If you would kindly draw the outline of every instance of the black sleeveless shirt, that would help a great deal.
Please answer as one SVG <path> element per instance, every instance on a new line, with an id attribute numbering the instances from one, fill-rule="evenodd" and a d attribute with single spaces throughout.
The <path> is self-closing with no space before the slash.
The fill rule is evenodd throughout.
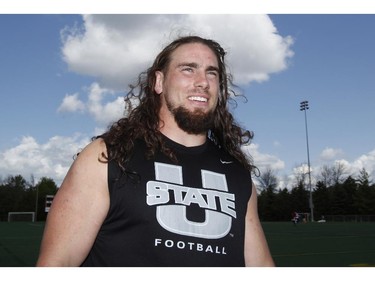
<path id="1" fill-rule="evenodd" d="M 123 173 L 118 165 L 113 161 L 108 162 L 108 181 L 110 197 L 110 206 L 108 214 L 99 232 L 92 248 L 82 266 L 180 266 L 208 267 L 217 266 L 244 266 L 244 252 L 245 218 L 248 201 L 251 195 L 252 186 L 250 173 L 243 168 L 236 160 L 225 153 L 209 140 L 203 145 L 195 147 L 185 147 L 166 138 L 166 144 L 176 152 L 178 163 L 174 163 L 161 152 L 152 159 L 146 159 L 145 155 L 146 147 L 144 141 L 137 141 L 129 167 L 135 173 Z"/>

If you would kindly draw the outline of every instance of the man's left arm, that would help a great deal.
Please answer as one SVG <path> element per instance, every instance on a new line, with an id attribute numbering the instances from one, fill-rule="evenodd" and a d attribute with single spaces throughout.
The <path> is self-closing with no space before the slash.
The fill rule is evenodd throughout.
<path id="1" fill-rule="evenodd" d="M 253 183 L 252 190 L 252 194 L 248 203 L 248 207 L 246 216 L 245 235 L 245 265 L 258 267 L 263 266 L 275 266 L 274 262 L 271 255 L 261 224 L 259 219 L 257 205 L 257 193 L 255 185 Z"/>

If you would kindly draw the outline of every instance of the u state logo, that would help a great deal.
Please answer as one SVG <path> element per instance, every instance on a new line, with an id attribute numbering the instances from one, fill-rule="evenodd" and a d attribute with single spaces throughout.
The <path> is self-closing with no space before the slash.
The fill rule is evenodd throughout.
<path id="1" fill-rule="evenodd" d="M 229 193 L 225 175 L 206 170 L 201 170 L 202 188 L 183 186 L 183 175 L 181 166 L 167 164 L 155 162 L 155 175 L 156 181 L 149 181 L 147 184 L 147 203 L 150 207 L 156 205 L 156 217 L 159 224 L 165 229 L 171 232 L 182 235 L 210 239 L 217 239 L 226 236 L 231 228 L 232 222 L 232 218 L 236 218 L 235 201 L 235 194 Z M 205 210 L 205 219 L 202 223 L 189 220 L 186 215 L 186 208 L 192 204 L 196 204 Z"/>

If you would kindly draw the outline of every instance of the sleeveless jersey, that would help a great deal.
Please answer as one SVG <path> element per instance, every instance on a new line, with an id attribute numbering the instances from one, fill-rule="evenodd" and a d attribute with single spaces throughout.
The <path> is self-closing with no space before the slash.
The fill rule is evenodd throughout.
<path id="1" fill-rule="evenodd" d="M 123 173 L 118 165 L 113 161 L 108 162 L 108 182 L 110 197 L 110 207 L 106 218 L 99 232 L 92 248 L 82 266 L 141 266 L 150 267 L 161 266 L 170 267 L 203 266 L 207 267 L 218 266 L 244 266 L 245 217 L 252 186 L 250 173 L 243 168 L 240 163 L 221 150 L 210 139 L 203 145 L 195 147 L 185 147 L 166 138 L 166 143 L 175 153 L 179 162 L 175 163 L 160 152 L 152 159 L 145 158 L 146 146 L 143 141 L 136 141 L 133 156 L 128 167 L 135 173 Z"/>

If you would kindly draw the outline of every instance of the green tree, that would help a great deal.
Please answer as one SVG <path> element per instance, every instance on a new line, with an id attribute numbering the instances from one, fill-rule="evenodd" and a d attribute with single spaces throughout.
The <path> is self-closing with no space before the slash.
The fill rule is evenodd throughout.
<path id="1" fill-rule="evenodd" d="M 275 201 L 274 207 L 275 209 L 274 220 L 277 221 L 290 221 L 292 216 L 292 212 L 294 212 L 295 211 L 291 205 L 291 195 L 286 187 L 283 189 L 279 189 L 279 190 L 276 196 Z"/>
<path id="2" fill-rule="evenodd" d="M 301 180 L 298 185 L 291 190 L 291 205 L 294 211 L 301 212 L 310 212 L 309 205 L 309 193 L 310 192 L 305 189 L 304 182 Z"/>
<path id="3" fill-rule="evenodd" d="M 260 194 L 258 200 L 258 209 L 259 215 L 261 220 L 268 221 L 274 221 L 276 217 L 277 211 L 277 206 L 275 205 L 276 201 L 277 194 L 275 192 L 276 188 L 278 184 L 277 178 L 275 174 L 272 169 L 268 167 L 265 171 L 260 173 L 259 177 L 256 178 L 258 191 L 260 189 Z"/>
<path id="4" fill-rule="evenodd" d="M 355 206 L 357 209 L 357 213 L 363 215 L 375 214 L 375 189 L 374 185 L 370 185 L 371 183 L 371 179 L 370 181 L 369 175 L 365 169 L 363 168 L 360 172 L 359 176 L 357 180 L 358 186 L 357 191 L 355 197 Z"/>
<path id="5" fill-rule="evenodd" d="M 25 198 L 25 192 L 28 187 L 26 180 L 20 175 L 15 176 L 10 176 L 5 180 L 4 180 L 0 190 L 0 214 L 1 220 L 6 220 L 8 212 L 21 211 L 27 211 L 24 206 Z"/>
<path id="6" fill-rule="evenodd" d="M 257 186 L 259 190 L 263 190 L 270 189 L 273 191 L 275 191 L 278 185 L 278 180 L 276 175 L 274 171 L 269 167 L 267 167 L 265 171 L 261 172 L 258 178 L 257 177 L 258 186 Z"/>
<path id="7" fill-rule="evenodd" d="M 39 180 L 39 181 L 35 186 L 34 191 L 35 197 L 37 192 L 38 198 L 37 203 L 38 201 L 37 216 L 37 220 L 45 220 L 47 215 L 45 211 L 45 201 L 46 195 L 55 195 L 58 189 L 56 184 L 53 179 L 45 177 L 44 177 Z"/>
<path id="8" fill-rule="evenodd" d="M 277 212 L 277 209 L 275 205 L 276 198 L 276 194 L 272 188 L 268 188 L 261 191 L 259 196 L 258 197 L 258 209 L 260 220 L 265 221 L 273 221 L 275 217 L 275 213 Z"/>
<path id="9" fill-rule="evenodd" d="M 332 187 L 330 189 L 332 199 L 330 211 L 331 215 L 347 215 L 351 214 L 356 213 L 354 206 L 354 199 L 356 191 L 356 184 L 354 179 L 350 176 L 342 183 L 337 183 Z"/>
<path id="10" fill-rule="evenodd" d="M 315 188 L 313 193 L 314 211 L 314 216 L 316 220 L 318 220 L 330 213 L 330 207 L 332 203 L 332 197 L 329 188 L 325 185 L 323 181 L 318 181 Z"/>

